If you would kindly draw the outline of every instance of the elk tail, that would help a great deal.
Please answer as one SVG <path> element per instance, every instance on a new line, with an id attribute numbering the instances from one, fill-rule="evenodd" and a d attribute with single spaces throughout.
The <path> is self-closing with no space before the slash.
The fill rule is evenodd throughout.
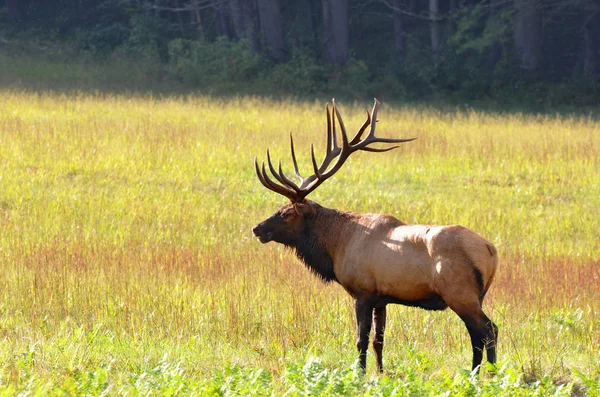
<path id="1" fill-rule="evenodd" d="M 492 258 L 492 265 L 491 274 L 485 284 L 481 298 L 482 302 L 484 298 L 493 281 L 495 277 L 497 267 L 498 263 L 498 254 L 496 249 L 492 244 L 488 243 L 486 246 Z"/>

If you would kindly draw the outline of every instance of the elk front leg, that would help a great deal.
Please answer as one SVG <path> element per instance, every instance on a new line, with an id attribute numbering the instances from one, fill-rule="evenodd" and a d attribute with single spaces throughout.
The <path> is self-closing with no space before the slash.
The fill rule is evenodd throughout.
<path id="1" fill-rule="evenodd" d="M 386 323 L 386 307 L 384 306 L 382 307 L 377 307 L 373 309 L 373 319 L 375 330 L 372 344 L 376 355 L 377 367 L 379 372 L 383 372 L 382 357 L 384 338 L 384 334 Z"/>
<path id="2" fill-rule="evenodd" d="M 369 344 L 369 336 L 372 324 L 372 319 L 373 305 L 369 300 L 357 299 L 355 302 L 355 308 L 357 325 L 358 337 L 356 346 L 358 350 L 360 365 L 364 372 L 366 369 L 366 357 Z"/>

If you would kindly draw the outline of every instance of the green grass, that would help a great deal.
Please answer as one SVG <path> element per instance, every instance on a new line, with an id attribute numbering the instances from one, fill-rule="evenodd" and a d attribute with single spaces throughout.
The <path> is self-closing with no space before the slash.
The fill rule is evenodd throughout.
<path id="1" fill-rule="evenodd" d="M 430 108 L 381 106 L 378 136 L 419 136 L 418 140 L 386 154 L 355 154 L 335 177 L 310 196 L 325 206 L 358 212 L 387 212 L 409 223 L 460 223 L 477 231 L 495 243 L 501 256 L 497 277 L 483 307 L 500 327 L 499 373 L 469 377 L 471 349 L 464 324 L 452 312 L 430 312 L 398 306 L 390 307 L 384 354 L 385 376 L 376 376 L 373 353 L 369 352 L 367 377 L 356 374 L 352 299 L 337 285 L 326 286 L 312 276 L 291 254 L 275 244 L 262 245 L 251 237 L 250 229 L 286 201 L 261 186 L 251 165 L 255 155 L 262 159 L 268 146 L 290 171 L 288 132 L 293 130 L 302 169 L 310 171 L 309 142 L 324 146 L 324 103 L 239 97 L 220 99 L 198 96 L 156 98 L 140 95 L 32 93 L 3 89 L 0 100 L 0 394 L 217 395 L 261 394 L 482 395 L 600 395 L 600 261 L 600 123 L 591 117 L 484 113 L 473 110 L 445 112 Z M 338 98 L 346 126 L 352 131 L 359 127 L 372 103 L 347 103 Z"/>

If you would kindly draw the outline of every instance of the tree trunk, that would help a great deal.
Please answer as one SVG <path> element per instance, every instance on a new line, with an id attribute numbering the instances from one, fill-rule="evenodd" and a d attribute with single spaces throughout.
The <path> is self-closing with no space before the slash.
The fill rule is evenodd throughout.
<path id="1" fill-rule="evenodd" d="M 246 31 L 244 21 L 242 14 L 242 10 L 240 0 L 229 0 L 229 6 L 232 24 L 233 31 L 238 39 L 246 38 Z"/>
<path id="2" fill-rule="evenodd" d="M 258 12 L 261 30 L 267 53 L 271 58 L 277 62 L 284 62 L 287 57 L 287 53 L 285 49 L 285 44 L 282 24 L 280 4 L 279 0 L 258 0 Z"/>
<path id="3" fill-rule="evenodd" d="M 246 28 L 246 37 L 250 43 L 251 50 L 255 53 L 258 53 L 260 50 L 260 42 L 258 34 L 259 30 L 258 25 L 258 16 L 257 5 L 255 0 L 242 0 L 242 15 L 244 20 L 244 24 Z"/>
<path id="4" fill-rule="evenodd" d="M 252 53 L 257 53 L 260 49 L 257 32 L 256 22 L 254 18 L 254 1 L 244 0 L 230 0 L 229 3 L 231 13 L 233 29 L 237 38 L 248 40 Z"/>
<path id="5" fill-rule="evenodd" d="M 430 28 L 431 48 L 434 62 L 437 62 L 440 46 L 440 24 L 439 5 L 438 0 L 429 0 L 429 8 Z"/>
<path id="6" fill-rule="evenodd" d="M 8 13 L 9 19 L 15 21 L 20 20 L 21 16 L 21 14 L 19 8 L 19 0 L 7 0 L 6 5 L 7 3 Z"/>
<path id="7" fill-rule="evenodd" d="M 185 34 L 183 19 L 182 15 L 182 11 L 176 11 L 180 32 L 182 36 Z M 176 0 L 175 2 L 175 6 L 177 9 L 181 8 L 181 5 L 179 0 Z"/>
<path id="8" fill-rule="evenodd" d="M 402 0 L 393 0 L 393 8 L 392 12 L 393 18 L 394 31 L 395 51 L 398 62 L 401 63 L 404 61 L 405 55 L 405 37 L 404 32 L 403 19 L 401 11 L 402 4 Z"/>
<path id="9" fill-rule="evenodd" d="M 450 0 L 449 5 L 449 7 L 447 23 L 449 34 L 450 35 L 454 34 L 456 31 L 457 26 L 456 21 L 456 14 L 458 10 L 458 7 L 457 0 Z"/>
<path id="10" fill-rule="evenodd" d="M 314 3 L 315 0 L 308 0 L 308 21 L 309 21 L 313 44 L 313 50 L 317 50 L 319 47 L 318 22 L 318 12 L 317 7 Z"/>
<path id="11" fill-rule="evenodd" d="M 217 36 L 224 36 L 230 39 L 234 38 L 233 37 L 233 33 L 229 21 L 229 10 L 226 4 L 221 3 L 220 0 L 214 0 L 214 6 L 216 10 L 216 18 L 215 25 Z"/>
<path id="12" fill-rule="evenodd" d="M 583 69 L 584 75 L 593 78 L 600 78 L 600 11 L 596 10 L 593 10 L 590 16 L 586 20 L 583 31 L 584 64 Z"/>
<path id="13" fill-rule="evenodd" d="M 516 0 L 516 6 L 517 12 L 515 24 L 515 42 L 519 58 L 520 68 L 526 71 L 534 71 L 538 69 L 541 54 L 542 40 L 542 30 L 541 7 L 540 0 Z"/>
<path id="14" fill-rule="evenodd" d="M 409 13 L 414 14 L 418 13 L 417 12 L 417 0 L 409 0 Z"/>
<path id="15" fill-rule="evenodd" d="M 348 24 L 349 20 L 348 0 L 322 0 L 323 9 L 324 29 L 324 59 L 328 64 L 343 65 L 349 58 L 349 28 Z"/>
<path id="16" fill-rule="evenodd" d="M 503 49 L 500 43 L 500 37 L 495 32 L 492 44 L 487 51 L 486 63 L 488 75 L 490 79 L 497 64 L 500 60 L 502 56 Z M 490 5 L 490 14 L 488 22 L 501 18 L 501 11 L 505 0 L 491 0 Z"/>
<path id="17" fill-rule="evenodd" d="M 202 41 L 206 40 L 206 34 L 203 21 L 201 12 L 199 7 L 198 0 L 194 0 L 195 15 L 195 19 L 200 37 Z"/>
<path id="18" fill-rule="evenodd" d="M 161 16 L 160 8 L 162 5 L 160 0 L 155 0 L 154 3 L 154 7 L 155 14 L 154 12 L 156 18 L 160 18 Z"/>

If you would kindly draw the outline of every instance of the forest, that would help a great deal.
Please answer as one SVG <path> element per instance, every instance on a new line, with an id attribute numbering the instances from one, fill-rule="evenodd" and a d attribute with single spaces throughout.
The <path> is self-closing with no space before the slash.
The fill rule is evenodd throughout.
<path id="1" fill-rule="evenodd" d="M 185 86 L 213 92 L 232 92 L 304 95 L 338 93 L 358 98 L 380 95 L 396 98 L 454 97 L 466 101 L 490 98 L 510 102 L 582 105 L 596 104 L 600 95 L 600 4 L 593 0 L 249 0 L 0 0 L 0 52 L 9 53 L 16 43 L 49 42 L 59 46 L 65 58 L 108 62 L 125 59 L 151 67 L 154 78 L 178 82 Z"/>

